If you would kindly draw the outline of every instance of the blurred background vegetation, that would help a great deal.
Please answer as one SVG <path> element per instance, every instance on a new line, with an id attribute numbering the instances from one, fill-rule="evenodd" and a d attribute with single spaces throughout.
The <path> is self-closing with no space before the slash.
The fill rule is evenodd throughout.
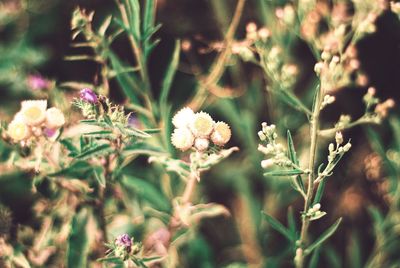
<path id="1" fill-rule="evenodd" d="M 237 146 L 242 150 L 204 174 L 197 195 L 199 199 L 224 204 L 233 216 L 208 219 L 201 222 L 198 235 L 182 249 L 181 267 L 254 267 L 267 263 L 267 267 L 291 267 L 292 250 L 281 235 L 270 228 L 262 218 L 261 210 L 267 211 L 286 224 L 288 206 L 297 213 L 302 207 L 299 197 L 289 186 L 289 180 L 263 177 L 260 163 L 262 156 L 257 150 L 258 140 L 257 133 L 261 122 L 271 120 L 281 128 L 293 131 L 295 144 L 307 139 L 307 130 L 303 126 L 304 120 L 297 111 L 270 97 L 265 90 L 265 83 L 261 70 L 252 64 L 234 58 L 221 79 L 220 83 L 235 91 L 235 97 L 210 99 L 203 106 L 210 114 L 229 123 L 233 132 L 232 146 Z M 363 267 L 380 251 L 387 251 L 385 266 L 371 267 L 400 267 L 399 245 L 400 231 L 399 199 L 395 193 L 400 174 L 400 114 L 397 106 L 381 126 L 357 127 L 344 133 L 346 137 L 352 137 L 353 150 L 346 156 L 326 185 L 326 194 L 322 202 L 329 215 L 316 224 L 312 231 L 316 236 L 338 217 L 344 217 L 338 232 L 321 248 L 319 265 L 326 267 Z M 20 101 L 42 95 L 28 86 L 31 75 L 40 75 L 47 79 L 54 91 L 50 94 L 70 94 L 72 89 L 63 87 L 63 83 L 74 81 L 91 84 L 98 83 L 99 64 L 85 61 L 65 61 L 65 57 L 77 52 L 71 46 L 70 18 L 76 6 L 96 11 L 94 24 L 99 23 L 108 15 L 117 13 L 114 1 L 107 0 L 67 1 L 51 0 L 1 0 L 0 6 L 0 115 L 2 121 L 8 121 L 18 109 Z M 148 71 L 154 96 L 159 96 L 164 72 L 177 39 L 190 43 L 190 49 L 181 53 L 181 60 L 168 98 L 175 112 L 196 92 L 197 77 L 193 75 L 194 70 L 206 73 L 217 54 L 212 45 L 222 40 L 231 20 L 237 0 L 158 0 L 156 19 L 162 26 L 155 36 L 161 40 L 149 58 Z M 368 86 L 374 86 L 381 99 L 393 98 L 398 104 L 400 97 L 400 21 L 397 15 L 387 10 L 376 19 L 376 31 L 362 39 L 357 45 L 361 67 L 368 78 Z M 12 212 L 11 231 L 20 226 L 27 226 L 35 231 L 40 228 L 40 217 L 35 216 L 33 209 L 39 200 L 52 194 L 45 191 L 32 193 L 30 183 L 34 175 L 0 168 L 0 204 Z M 367 89 L 367 85 L 342 88 L 335 93 L 337 101 L 323 112 L 323 119 L 333 125 L 341 114 L 348 114 L 356 118 L 364 113 L 361 100 Z M 290 51 L 300 69 L 294 92 L 304 96 L 315 78 L 313 70 L 316 60 L 303 40 L 295 38 L 290 41 Z M 269 20 L 265 12 L 266 3 L 272 2 L 276 6 L 283 6 L 287 1 L 247 0 L 236 34 L 237 39 L 245 38 L 247 25 L 250 21 L 262 26 Z M 128 39 L 122 37 L 113 44 L 114 51 L 124 60 L 132 63 Z M 147 177 L 158 187 L 159 181 L 146 171 L 147 161 L 140 158 L 129 167 L 133 175 L 139 172 L 143 178 Z M 116 103 L 127 104 L 127 99 L 116 81 L 110 81 L 110 97 Z M 0 149 L 1 159 L 7 159 L 10 153 L 9 146 L 2 141 Z M 81 53 L 93 53 L 80 47 Z M 269 104 L 274 101 L 272 112 Z"/>

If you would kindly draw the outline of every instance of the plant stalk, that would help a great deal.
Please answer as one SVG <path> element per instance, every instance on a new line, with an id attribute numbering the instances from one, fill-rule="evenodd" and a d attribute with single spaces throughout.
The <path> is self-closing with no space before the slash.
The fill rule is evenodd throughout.
<path id="1" fill-rule="evenodd" d="M 317 93 L 311 118 L 310 135 L 311 141 L 309 154 L 310 156 L 308 166 L 310 172 L 308 176 L 308 180 L 306 196 L 303 213 L 306 213 L 309 209 L 311 205 L 314 191 L 314 183 L 313 183 L 315 176 L 315 163 L 317 150 L 318 138 L 319 121 L 321 98 L 321 94 Z M 307 242 L 307 236 L 308 230 L 310 223 L 310 218 L 302 215 L 302 224 L 300 236 L 299 241 L 299 245 L 300 251 L 296 252 L 295 263 L 296 267 L 300 268 L 304 267 L 304 251 L 303 247 Z"/>

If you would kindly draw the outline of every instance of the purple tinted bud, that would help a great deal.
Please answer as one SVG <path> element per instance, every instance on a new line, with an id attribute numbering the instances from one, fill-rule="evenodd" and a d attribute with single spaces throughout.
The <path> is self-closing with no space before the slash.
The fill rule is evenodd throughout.
<path id="1" fill-rule="evenodd" d="M 118 246 L 122 246 L 126 248 L 130 248 L 132 245 L 132 241 L 128 234 L 121 234 L 123 235 L 118 236 L 115 241 L 115 244 Z"/>
<path id="2" fill-rule="evenodd" d="M 135 115 L 131 114 L 130 113 L 128 120 L 128 126 L 135 128 L 139 128 L 140 127 L 140 123 L 138 119 Z"/>
<path id="3" fill-rule="evenodd" d="M 94 93 L 92 89 L 88 88 L 85 88 L 80 91 L 80 96 L 81 100 L 82 100 L 89 103 L 97 103 L 98 99 L 96 94 Z"/>
<path id="4" fill-rule="evenodd" d="M 49 86 L 49 81 L 39 75 L 29 75 L 27 78 L 27 84 L 30 89 L 34 90 L 38 90 L 47 89 Z"/>
<path id="5" fill-rule="evenodd" d="M 45 128 L 44 130 L 44 134 L 49 138 L 50 138 L 57 134 L 57 130 L 52 129 L 48 128 Z"/>

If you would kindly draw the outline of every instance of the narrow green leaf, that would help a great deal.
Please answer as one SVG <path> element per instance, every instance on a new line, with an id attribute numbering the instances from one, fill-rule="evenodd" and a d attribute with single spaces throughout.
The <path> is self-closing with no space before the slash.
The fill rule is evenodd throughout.
<path id="1" fill-rule="evenodd" d="M 307 248 L 304 252 L 307 255 L 311 253 L 312 251 L 318 247 L 330 237 L 334 234 L 340 224 L 342 220 L 342 218 L 340 218 L 331 226 L 316 240 L 310 245 Z"/>
<path id="2" fill-rule="evenodd" d="M 291 233 L 294 238 L 297 234 L 296 233 L 296 224 L 294 215 L 293 210 L 294 209 L 290 206 L 288 209 L 287 214 L 288 227 Z"/>
<path id="3" fill-rule="evenodd" d="M 141 37 L 140 30 L 140 16 L 141 16 L 140 12 L 140 8 L 139 1 L 137 0 L 126 0 L 126 5 L 128 8 L 128 13 L 130 25 L 129 29 L 132 35 L 134 36 L 135 40 L 140 40 L 140 35 Z"/>
<path id="4" fill-rule="evenodd" d="M 296 169 L 292 170 L 280 170 L 267 172 L 263 174 L 265 177 L 272 176 L 290 176 L 304 174 L 304 171 Z"/>
<path id="5" fill-rule="evenodd" d="M 142 31 L 143 33 L 147 33 L 148 31 L 154 27 L 155 19 L 156 5 L 156 1 L 154 0 L 146 0 L 144 6 L 144 11 L 142 27 Z"/>
<path id="6" fill-rule="evenodd" d="M 295 149 L 294 145 L 290 131 L 291 130 L 287 130 L 287 144 L 288 148 L 289 158 L 296 166 L 297 164 L 298 166 L 299 162 L 297 158 Z"/>
<path id="7" fill-rule="evenodd" d="M 84 161 L 74 161 L 69 167 L 62 169 L 61 170 L 47 175 L 48 176 L 52 177 L 59 176 L 77 178 L 84 179 L 86 178 L 88 173 L 91 169 L 91 168 L 90 164 Z"/>
<path id="8" fill-rule="evenodd" d="M 315 249 L 310 260 L 310 262 L 308 268 L 318 268 L 318 264 L 320 253 L 320 247 L 319 247 Z"/>
<path id="9" fill-rule="evenodd" d="M 68 139 L 62 139 L 64 140 L 60 140 L 60 143 L 64 145 L 71 153 L 73 155 L 75 155 L 79 153 L 79 149 L 72 143 L 72 140 Z"/>
<path id="10" fill-rule="evenodd" d="M 170 203 L 168 199 L 153 185 L 149 182 L 145 180 L 132 176 L 124 175 L 121 181 L 122 186 L 126 189 L 132 191 L 138 195 L 141 199 L 145 200 L 151 204 L 155 209 L 162 211 L 170 211 Z"/>
<path id="11" fill-rule="evenodd" d="M 288 240 L 293 241 L 294 238 L 291 232 L 282 224 L 277 220 L 268 214 L 264 212 L 261 212 L 264 214 L 265 218 L 267 221 L 271 226 L 273 228 L 287 238 Z"/>
<path id="12" fill-rule="evenodd" d="M 313 205 L 318 204 L 316 203 L 320 203 L 321 200 L 323 195 L 326 182 L 326 179 L 322 180 L 319 184 L 314 198 Z"/>
<path id="13" fill-rule="evenodd" d="M 110 150 L 111 148 L 110 144 L 106 143 L 103 143 L 103 144 L 96 145 L 86 150 L 85 150 L 78 155 L 77 154 L 76 159 L 86 159 L 90 157 L 92 157 L 96 155 L 103 155 L 107 154 Z"/>
<path id="14" fill-rule="evenodd" d="M 170 61 L 166 69 L 166 73 L 164 74 L 164 78 L 162 82 L 161 92 L 160 97 L 160 102 L 161 112 L 164 112 L 166 109 L 168 95 L 177 69 L 178 67 L 180 52 L 180 42 L 178 39 L 175 43 L 175 47 Z"/>
<path id="15" fill-rule="evenodd" d="M 88 214 L 87 210 L 83 209 L 81 212 L 74 216 L 71 226 L 71 230 L 68 241 L 67 256 L 67 268 L 86 267 L 87 265 L 88 253 L 89 251 L 88 234 L 87 230 Z"/>
<path id="16" fill-rule="evenodd" d="M 138 142 L 131 145 L 126 146 L 123 152 L 123 155 L 126 156 L 130 156 L 136 154 L 152 155 L 155 156 L 166 155 L 166 151 L 165 153 L 161 148 L 153 146 L 147 143 L 143 142 Z"/>
<path id="17" fill-rule="evenodd" d="M 141 94 L 141 88 L 138 81 L 135 79 L 135 75 L 122 72 L 126 69 L 126 68 L 115 54 L 109 52 L 109 56 L 111 64 L 113 69 L 116 73 L 116 78 L 124 93 L 130 100 L 133 103 L 139 105 L 140 103 L 137 96 Z"/>
<path id="18" fill-rule="evenodd" d="M 106 185 L 105 171 L 103 166 L 97 166 L 93 167 L 93 173 L 96 180 L 99 184 L 100 186 L 105 187 Z"/>

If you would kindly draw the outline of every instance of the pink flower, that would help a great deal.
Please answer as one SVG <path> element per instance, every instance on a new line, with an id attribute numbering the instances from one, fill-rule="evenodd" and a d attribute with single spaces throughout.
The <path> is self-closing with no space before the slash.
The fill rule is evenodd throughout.
<path id="1" fill-rule="evenodd" d="M 27 78 L 27 83 L 28 87 L 32 90 L 39 90 L 48 89 L 49 87 L 49 81 L 39 75 L 29 75 Z"/>

